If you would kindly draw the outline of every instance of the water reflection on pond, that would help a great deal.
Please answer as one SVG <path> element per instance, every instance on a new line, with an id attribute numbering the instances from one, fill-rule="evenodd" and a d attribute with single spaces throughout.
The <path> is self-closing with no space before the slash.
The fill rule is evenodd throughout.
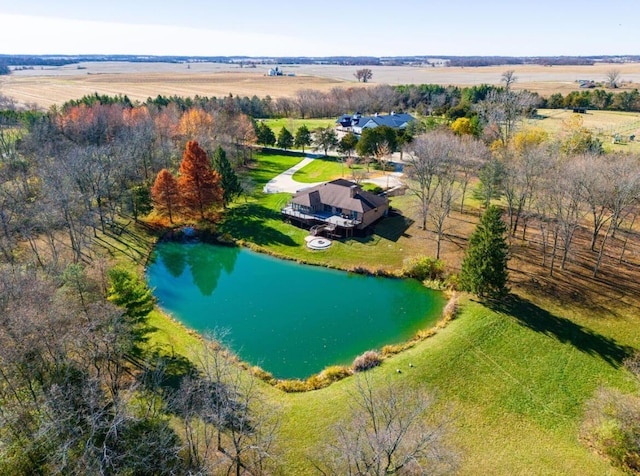
<path id="1" fill-rule="evenodd" d="M 149 282 L 162 307 L 187 326 L 201 332 L 223 329 L 229 331 L 228 345 L 244 360 L 253 365 L 259 365 L 279 378 L 304 378 L 333 364 L 350 364 L 354 357 L 365 351 L 408 339 L 420 329 L 435 323 L 444 305 L 444 298 L 441 293 L 427 289 L 416 281 L 371 277 L 299 264 L 256 253 L 244 248 L 216 246 L 202 243 L 186 244 L 169 242 L 158 244 L 147 273 Z"/>

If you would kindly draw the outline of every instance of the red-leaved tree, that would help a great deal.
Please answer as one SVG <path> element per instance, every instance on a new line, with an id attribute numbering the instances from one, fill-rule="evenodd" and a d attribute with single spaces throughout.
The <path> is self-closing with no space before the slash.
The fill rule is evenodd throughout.
<path id="1" fill-rule="evenodd" d="M 177 211 L 180 204 L 180 195 L 177 181 L 171 173 L 166 169 L 162 169 L 158 174 L 151 189 L 151 194 L 154 207 L 159 214 L 164 216 L 168 216 L 171 223 L 173 223 L 173 214 Z"/>
<path id="2" fill-rule="evenodd" d="M 205 212 L 213 206 L 222 204 L 223 191 L 220 185 L 220 175 L 212 169 L 210 160 L 205 152 L 196 141 L 188 141 L 179 170 L 178 186 L 183 213 L 198 213 L 201 219 L 205 219 Z"/>

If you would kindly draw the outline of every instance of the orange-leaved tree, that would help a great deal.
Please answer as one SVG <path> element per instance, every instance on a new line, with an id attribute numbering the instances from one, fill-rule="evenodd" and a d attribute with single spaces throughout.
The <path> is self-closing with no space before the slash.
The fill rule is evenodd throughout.
<path id="1" fill-rule="evenodd" d="M 220 175 L 212 169 L 210 160 L 205 152 L 196 141 L 188 141 L 179 170 L 178 186 L 183 213 L 198 213 L 201 219 L 205 219 L 205 212 L 213 206 L 222 204 L 223 196 L 223 191 L 220 185 Z"/>
<path id="2" fill-rule="evenodd" d="M 171 173 L 166 169 L 162 169 L 157 175 L 151 190 L 152 200 L 156 211 L 161 215 L 169 217 L 169 221 L 173 224 L 173 215 L 177 212 L 180 205 L 180 195 L 177 181 Z"/>

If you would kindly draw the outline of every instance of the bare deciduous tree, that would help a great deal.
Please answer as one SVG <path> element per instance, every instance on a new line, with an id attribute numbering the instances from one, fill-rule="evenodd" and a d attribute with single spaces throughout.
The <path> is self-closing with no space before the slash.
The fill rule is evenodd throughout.
<path id="1" fill-rule="evenodd" d="M 508 70 L 504 72 L 503 72 L 501 76 L 501 82 L 505 83 L 505 88 L 508 92 L 509 91 L 512 85 L 516 82 L 518 78 L 515 75 L 515 71 L 513 70 Z"/>
<path id="2" fill-rule="evenodd" d="M 486 99 L 477 103 L 475 107 L 480 117 L 488 127 L 495 140 L 501 141 L 502 145 L 506 146 L 509 142 L 517 126 L 530 111 L 536 106 L 537 100 L 535 96 L 526 91 L 519 91 L 517 92 L 509 90 L 501 91 L 493 90 L 487 95 Z"/>
<path id="3" fill-rule="evenodd" d="M 552 252 L 550 266 L 550 275 L 553 275 L 557 252 L 561 250 L 561 270 L 565 268 L 575 233 L 585 212 L 584 204 L 580 199 L 580 188 L 578 182 L 580 173 L 574 162 L 567 163 L 557 163 L 554 169 L 550 169 L 545 178 L 545 182 L 542 186 L 544 191 L 540 193 L 539 201 L 550 226 L 547 230 L 552 233 L 553 239 Z"/>
<path id="4" fill-rule="evenodd" d="M 354 74 L 354 75 L 358 81 L 358 82 L 362 82 L 366 83 L 367 82 L 372 78 L 373 74 L 372 70 L 369 68 L 361 68 L 363 69 L 358 69 Z"/>
<path id="5" fill-rule="evenodd" d="M 512 151 L 505 156 L 505 171 L 502 183 L 502 189 L 506 200 L 510 222 L 509 226 L 512 236 L 516 233 L 523 211 L 529 206 L 540 181 L 550 166 L 550 158 L 546 147 L 542 144 L 536 144 Z"/>
<path id="6" fill-rule="evenodd" d="M 489 156 L 489 150 L 482 142 L 470 136 L 463 136 L 461 139 L 462 150 L 457 163 L 458 180 L 461 187 L 460 212 L 464 212 L 464 202 L 468 186 L 472 178 L 477 175 L 479 171 L 486 162 Z"/>
<path id="7" fill-rule="evenodd" d="M 422 388 L 414 388 L 403 382 L 388 382 L 376 388 L 369 374 L 365 373 L 357 381 L 355 390 L 352 396 L 352 413 L 351 420 L 336 427 L 334 439 L 323 452 L 322 460 L 314 463 L 321 474 L 358 475 L 427 474 L 443 474 L 452 472 L 456 465 L 456 455 L 445 442 L 449 421 L 445 416 L 435 423 L 427 423 L 428 413 L 435 401 L 434 396 Z"/>
<path id="8" fill-rule="evenodd" d="M 458 141 L 455 135 L 439 131 L 417 137 L 409 147 L 406 160 L 409 191 L 418 198 L 423 229 L 426 229 L 426 223 L 429 216 L 430 207 L 440 183 L 440 177 L 450 170 L 449 164 L 454 161 L 457 154 L 456 149 Z"/>
<path id="9" fill-rule="evenodd" d="M 605 73 L 606 80 L 608 87 L 612 88 L 613 89 L 618 88 L 621 73 L 619 69 L 613 68 L 612 68 Z"/>
<path id="10" fill-rule="evenodd" d="M 193 470 L 207 473 L 223 468 L 226 474 L 264 474 L 274 463 L 273 447 L 278 426 L 278 412 L 264 401 L 256 380 L 244 374 L 230 352 L 220 344 L 217 336 L 204 343 L 194 354 L 196 372 L 184 379 L 174 401 L 173 406 L 182 418 L 188 454 L 188 464 Z"/>

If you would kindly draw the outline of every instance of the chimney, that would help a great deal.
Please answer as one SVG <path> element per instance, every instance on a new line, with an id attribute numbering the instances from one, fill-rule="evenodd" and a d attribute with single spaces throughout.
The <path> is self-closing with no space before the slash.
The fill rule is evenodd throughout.
<path id="1" fill-rule="evenodd" d="M 356 184 L 350 186 L 350 198 L 354 198 L 356 196 L 358 188 L 358 185 L 354 185 Z"/>

